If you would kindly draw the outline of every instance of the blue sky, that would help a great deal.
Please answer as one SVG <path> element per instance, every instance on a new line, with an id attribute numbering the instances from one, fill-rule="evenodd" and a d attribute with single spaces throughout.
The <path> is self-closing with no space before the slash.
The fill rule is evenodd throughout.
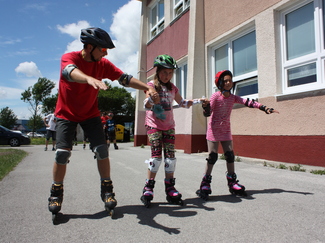
<path id="1" fill-rule="evenodd" d="M 52 91 L 57 92 L 60 67 L 60 58 L 65 52 L 81 50 L 82 44 L 79 39 L 81 29 L 94 26 L 104 29 L 109 33 L 116 47 L 115 49 L 109 50 L 107 58 L 124 71 L 137 77 L 138 55 L 140 28 L 141 2 L 134 0 L 111 0 L 107 1 L 73 0 L 66 1 L 60 0 L 34 0 L 15 1 L 0 0 L 0 22 L 2 23 L 0 35 L 0 109 L 9 107 L 19 119 L 26 119 L 30 117 L 29 105 L 21 100 L 21 93 L 29 87 L 36 83 L 39 77 L 44 77 L 56 83 L 56 87 Z"/>

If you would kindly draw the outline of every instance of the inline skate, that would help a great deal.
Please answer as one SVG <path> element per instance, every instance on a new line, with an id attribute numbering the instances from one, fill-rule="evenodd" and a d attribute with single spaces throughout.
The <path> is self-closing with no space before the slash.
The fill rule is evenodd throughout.
<path id="1" fill-rule="evenodd" d="M 175 184 L 175 178 L 170 178 L 172 179 L 165 179 L 165 183 L 166 201 L 167 199 L 168 203 L 175 204 L 183 206 L 184 204 L 183 200 L 181 199 L 182 195 L 182 194 L 177 191 L 174 186 Z"/>
<path id="2" fill-rule="evenodd" d="M 150 205 L 154 195 L 153 190 L 155 184 L 155 180 L 151 179 L 149 180 L 147 180 L 145 185 L 143 189 L 143 194 L 140 199 L 145 206 L 146 207 L 148 208 Z"/>
<path id="3" fill-rule="evenodd" d="M 246 191 L 244 186 L 238 183 L 240 181 L 236 179 L 238 178 L 237 177 L 236 173 L 231 174 L 227 173 L 226 177 L 228 182 L 229 192 L 234 195 L 242 196 L 246 197 L 247 195 Z"/>
<path id="4" fill-rule="evenodd" d="M 53 224 L 57 224 L 57 218 L 58 214 L 61 209 L 61 207 L 63 199 L 63 184 L 52 184 L 51 190 L 50 192 L 50 196 L 48 199 L 48 208 L 49 210 L 52 214 L 52 220 Z"/>
<path id="5" fill-rule="evenodd" d="M 210 175 L 205 175 L 202 180 L 200 187 L 201 188 L 197 190 L 196 193 L 199 197 L 206 201 L 208 200 L 210 194 L 212 193 L 210 184 L 212 179 L 212 176 Z"/>
<path id="6" fill-rule="evenodd" d="M 116 207 L 117 203 L 116 199 L 114 198 L 115 194 L 114 192 L 113 194 L 113 188 L 112 181 L 110 180 L 103 180 L 101 183 L 101 196 L 102 200 L 105 204 L 105 209 L 112 218 L 114 213 L 114 208 Z"/>

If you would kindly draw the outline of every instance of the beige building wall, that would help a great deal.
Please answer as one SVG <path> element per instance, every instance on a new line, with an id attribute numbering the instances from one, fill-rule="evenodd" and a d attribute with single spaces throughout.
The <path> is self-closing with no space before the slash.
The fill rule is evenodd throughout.
<path id="1" fill-rule="evenodd" d="M 296 163 L 294 162 L 318 165 L 325 163 L 325 155 L 322 149 L 325 145 L 325 114 L 323 110 L 325 99 L 325 89 L 289 94 L 285 94 L 282 87 L 283 83 L 283 76 L 281 41 L 281 13 L 286 9 L 299 3 L 307 3 L 307 1 L 299 0 L 191 0 L 189 14 L 188 52 L 184 56 L 178 57 L 177 61 L 187 61 L 188 66 L 187 87 L 187 99 L 199 98 L 203 95 L 207 97 L 211 97 L 215 73 L 212 52 L 216 45 L 248 29 L 255 29 L 256 33 L 258 92 L 258 101 L 264 105 L 275 108 L 281 113 L 268 115 L 259 110 L 240 106 L 234 106 L 231 118 L 232 132 L 234 139 L 235 151 L 244 156 L 268 159 Z M 205 134 L 208 120 L 202 114 L 202 109 L 199 105 L 188 109 L 178 108 L 174 109 L 174 113 L 176 125 L 176 148 L 182 149 L 186 152 L 196 152 L 199 146 L 206 143 Z M 144 81 L 148 79 L 151 73 L 147 73 L 147 62 L 146 58 L 149 45 L 154 44 L 156 40 L 148 42 L 148 3 L 153 1 L 142 0 L 143 6 L 139 69 L 139 78 Z M 145 114 L 143 107 L 144 92 L 137 92 L 136 134 L 140 135 L 142 142 L 145 138 L 144 120 Z M 173 25 L 179 20 L 172 20 L 171 1 L 165 1 L 165 27 L 169 31 L 165 31 L 160 35 L 167 40 Z M 175 39 L 177 35 L 173 32 Z M 168 45 L 163 47 L 168 49 Z M 134 143 L 139 145 L 139 141 Z M 308 154 L 314 158 L 309 158 Z M 182 25 L 186 24 L 183 20 Z"/>

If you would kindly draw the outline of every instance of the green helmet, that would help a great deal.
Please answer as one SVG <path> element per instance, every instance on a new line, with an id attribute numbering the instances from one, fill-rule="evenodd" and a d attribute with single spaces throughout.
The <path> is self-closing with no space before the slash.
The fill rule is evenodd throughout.
<path id="1" fill-rule="evenodd" d="M 162 55 L 159 55 L 155 58 L 154 63 L 154 67 L 160 67 L 172 69 L 177 69 L 178 67 L 176 62 L 174 58 L 166 54 Z"/>

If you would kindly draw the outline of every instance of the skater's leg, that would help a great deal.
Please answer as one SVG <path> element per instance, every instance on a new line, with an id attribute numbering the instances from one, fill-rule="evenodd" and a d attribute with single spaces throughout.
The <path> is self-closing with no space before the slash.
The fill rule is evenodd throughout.
<path id="1" fill-rule="evenodd" d="M 167 131 L 163 131 L 163 142 L 165 162 L 165 181 L 164 179 L 165 187 L 165 192 L 167 197 L 166 198 L 168 202 L 173 203 L 179 204 L 183 205 L 183 201 L 181 199 L 182 195 L 175 187 L 175 181 L 174 174 L 176 167 L 176 163 L 177 159 L 175 157 L 175 150 L 174 146 L 175 142 L 175 129 L 171 129 Z"/>
<path id="2" fill-rule="evenodd" d="M 205 175 L 211 175 L 214 165 L 216 162 L 218 158 L 218 150 L 219 142 L 217 142 L 207 141 L 208 148 L 208 152 L 209 156 L 206 160 L 207 160 L 206 166 Z"/>
<path id="3" fill-rule="evenodd" d="M 66 172 L 67 165 L 66 164 L 64 165 L 58 164 L 55 162 L 54 161 L 53 170 L 53 181 L 58 182 L 63 182 L 64 180 L 64 179 Z"/>
<path id="4" fill-rule="evenodd" d="M 207 163 L 206 164 L 205 172 L 200 185 L 200 189 L 196 191 L 196 194 L 200 197 L 205 200 L 208 200 L 209 195 L 212 193 L 211 186 L 211 184 L 212 176 L 211 176 L 213 168 L 218 159 L 218 147 L 219 143 L 217 142 L 207 141 L 208 149 L 208 154 L 209 154 L 208 158 L 206 158 Z"/>
<path id="5" fill-rule="evenodd" d="M 55 153 L 55 161 L 53 165 L 53 182 L 50 196 L 48 201 L 49 210 L 54 214 L 60 211 L 63 198 L 63 183 L 65 176 L 68 162 L 71 155 L 72 140 L 77 123 L 66 121 L 68 120 L 58 119 L 56 127 L 56 133 L 57 149 Z"/>
<path id="6" fill-rule="evenodd" d="M 237 176 L 235 172 L 235 166 L 234 164 L 235 158 L 233 150 L 232 141 L 224 141 L 226 142 L 222 142 L 224 153 L 227 164 L 227 174 L 226 176 L 229 189 L 230 192 L 237 195 L 241 195 L 246 196 L 245 187 L 242 185 L 238 183 Z"/>
<path id="7" fill-rule="evenodd" d="M 232 141 L 222 141 L 221 144 L 223 148 L 224 153 L 227 164 L 227 170 L 229 174 L 231 174 L 235 173 L 234 156 L 233 149 L 233 145 Z"/>
<path id="8" fill-rule="evenodd" d="M 97 160 L 97 164 L 99 173 L 101 178 L 110 178 L 110 162 L 109 158 L 106 158 L 102 160 Z"/>

